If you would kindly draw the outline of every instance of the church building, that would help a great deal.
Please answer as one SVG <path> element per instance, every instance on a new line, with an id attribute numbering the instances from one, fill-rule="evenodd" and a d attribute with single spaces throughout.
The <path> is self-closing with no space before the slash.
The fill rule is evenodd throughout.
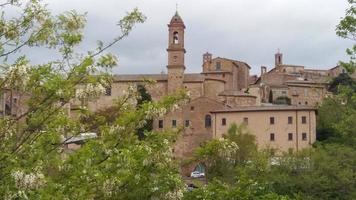
<path id="1" fill-rule="evenodd" d="M 114 80 L 111 86 L 111 91 L 88 104 L 88 109 L 97 110 L 110 106 L 113 100 L 123 94 L 130 84 L 139 84 L 148 79 L 156 81 L 154 85 L 147 88 L 153 100 L 157 100 L 178 90 L 184 88 L 190 92 L 191 99 L 187 104 L 183 105 L 180 109 L 168 114 L 162 118 L 154 120 L 154 130 L 160 130 L 182 128 L 182 132 L 174 147 L 174 153 L 177 158 L 189 157 L 200 144 L 212 138 L 221 137 L 232 123 L 245 123 L 251 134 L 255 134 L 257 143 L 260 148 L 275 148 L 282 151 L 297 150 L 308 147 L 315 141 L 315 108 L 306 106 L 270 105 L 261 105 L 260 92 L 249 87 L 251 81 L 249 72 L 251 68 L 247 63 L 231 59 L 220 57 L 213 58 L 212 54 L 207 52 L 202 57 L 202 68 L 201 73 L 186 73 L 185 57 L 186 51 L 184 45 L 185 24 L 177 11 L 168 24 L 168 47 L 167 74 L 114 75 Z"/>

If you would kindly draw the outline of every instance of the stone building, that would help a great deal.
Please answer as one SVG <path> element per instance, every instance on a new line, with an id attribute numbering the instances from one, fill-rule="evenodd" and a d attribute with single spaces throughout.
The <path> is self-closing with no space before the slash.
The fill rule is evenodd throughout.
<path id="1" fill-rule="evenodd" d="M 220 137 L 226 132 L 232 123 L 245 124 L 249 132 L 256 136 L 256 143 L 261 148 L 268 148 L 283 151 L 297 151 L 304 148 L 310 147 L 310 145 L 314 143 L 316 139 L 316 129 L 315 108 L 303 106 L 248 106 L 237 109 L 229 109 L 212 111 L 214 121 L 213 130 L 214 137 Z"/>
<path id="2" fill-rule="evenodd" d="M 328 70 L 320 70 L 310 69 L 297 65 L 287 65 L 283 63 L 283 54 L 279 52 L 275 54 L 275 66 L 267 72 L 267 67 L 262 66 L 260 76 L 255 75 L 250 76 L 250 67 L 246 62 L 220 57 L 215 57 L 207 51 L 202 57 L 202 66 L 201 73 L 185 73 L 185 69 L 190 66 L 185 66 L 185 25 L 177 11 L 168 25 L 167 73 L 156 74 L 114 75 L 112 84 L 107 90 L 105 94 L 94 100 L 85 103 L 90 110 L 95 111 L 111 106 L 114 100 L 123 95 L 131 85 L 140 85 L 146 80 L 153 80 L 157 83 L 146 88 L 155 102 L 165 96 L 173 93 L 179 89 L 184 88 L 190 92 L 191 100 L 179 109 L 155 120 L 153 126 L 155 130 L 182 128 L 182 132 L 174 147 L 174 153 L 177 158 L 183 158 L 191 156 L 194 150 L 204 142 L 213 138 L 222 137 L 232 123 L 245 124 L 251 134 L 254 134 L 259 148 L 272 148 L 284 151 L 296 151 L 309 147 L 316 139 L 316 127 L 315 106 L 323 100 L 327 93 L 327 83 L 332 78 L 347 72 L 340 65 Z M 9 89 L 0 92 L 0 116 L 9 115 L 16 117 L 25 111 L 27 107 L 24 103 L 26 97 Z M 291 105 L 272 105 L 282 98 L 288 98 Z M 75 103 L 67 106 L 70 116 L 75 118 Z M 182 172 L 188 174 L 195 166 L 190 166 Z M 350 76 L 356 79 L 356 72 Z"/>
<path id="3" fill-rule="evenodd" d="M 153 126 L 155 130 L 182 128 L 182 133 L 175 143 L 174 153 L 177 158 L 183 158 L 191 156 L 194 150 L 205 141 L 213 138 L 222 136 L 232 122 L 241 123 L 241 118 L 248 118 L 250 132 L 255 135 L 259 147 L 264 148 L 269 146 L 283 150 L 298 150 L 310 146 L 315 140 L 315 111 L 312 107 L 260 106 L 266 98 L 261 91 L 269 88 L 273 85 L 280 88 L 280 93 L 291 97 L 289 87 L 299 87 L 293 82 L 287 82 L 296 80 L 293 75 L 286 74 L 283 70 L 295 72 L 286 66 L 274 70 L 287 75 L 279 75 L 278 80 L 268 75 L 258 77 L 249 75 L 250 66 L 244 62 L 221 57 L 215 57 L 210 53 L 204 53 L 202 60 L 202 69 L 201 73 L 186 74 L 185 56 L 184 39 L 185 25 L 180 15 L 176 12 L 168 25 L 168 55 L 167 74 L 115 75 L 109 92 L 98 99 L 87 103 L 90 110 L 97 110 L 109 106 L 114 99 L 122 95 L 129 85 L 140 84 L 147 79 L 155 80 L 156 84 L 146 87 L 153 100 L 157 100 L 166 95 L 174 93 L 177 89 L 184 88 L 190 92 L 192 99 L 180 109 L 168 114 L 162 118 L 155 120 Z M 275 117 L 277 123 L 272 126 L 264 123 L 271 116 Z M 296 120 L 306 114 L 308 126 Z M 293 141 L 283 139 L 289 132 L 293 134 Z M 182 172 L 188 174 L 195 166 L 190 166 Z M 291 117 L 296 121 L 291 124 L 283 122 Z M 223 126 L 219 124 L 223 117 L 228 124 Z M 268 140 L 271 133 L 275 134 L 275 141 Z M 281 54 L 276 59 L 281 65 L 282 59 Z M 304 133 L 308 134 L 306 143 Z M 296 69 L 300 71 L 301 67 Z"/>
<path id="4" fill-rule="evenodd" d="M 262 103 L 275 103 L 278 98 L 285 97 L 290 99 L 291 105 L 306 105 L 317 106 L 328 94 L 327 90 L 328 82 L 342 73 L 348 73 L 340 65 L 327 70 L 323 70 L 309 69 L 304 66 L 283 64 L 283 54 L 279 52 L 275 54 L 275 66 L 267 72 L 267 67 L 263 66 L 261 68 L 261 72 L 260 77 L 256 78 L 252 77 L 249 79 L 255 82 L 250 82 L 250 88 L 259 88 L 257 94 L 259 94 Z M 350 76 L 356 79 L 356 72 Z"/>
<path id="5" fill-rule="evenodd" d="M 146 87 L 153 100 L 157 100 L 164 96 L 174 93 L 177 89 L 184 88 L 190 92 L 191 101 L 185 105 L 181 109 L 169 114 L 163 118 L 154 121 L 154 129 L 160 130 L 183 127 L 183 132 L 174 149 L 176 157 L 183 157 L 190 156 L 195 148 L 199 146 L 204 141 L 213 138 L 211 112 L 210 111 L 249 105 L 256 105 L 256 96 L 251 95 L 244 93 L 249 84 L 249 73 L 250 67 L 247 63 L 235 60 L 219 57 L 213 58 L 212 54 L 206 52 L 203 56 L 202 72 L 193 74 L 184 73 L 186 68 L 185 63 L 184 33 L 185 27 L 183 20 L 176 12 L 168 25 L 168 57 L 167 74 L 151 74 L 129 75 L 115 75 L 110 92 L 96 100 L 88 102 L 88 108 L 92 110 L 97 110 L 111 105 L 112 101 L 123 94 L 131 84 L 139 84 L 148 79 L 156 81 L 156 84 Z"/>

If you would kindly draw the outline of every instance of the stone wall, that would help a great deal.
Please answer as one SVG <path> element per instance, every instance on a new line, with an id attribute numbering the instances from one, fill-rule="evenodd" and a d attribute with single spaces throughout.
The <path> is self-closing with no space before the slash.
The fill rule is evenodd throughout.
<path id="1" fill-rule="evenodd" d="M 291 104 L 294 105 L 306 105 L 315 106 L 320 104 L 325 97 L 326 95 L 326 89 L 323 87 L 317 87 L 298 85 L 300 86 L 294 86 L 290 85 L 289 88 L 288 95 L 291 99 Z"/>
<path id="2" fill-rule="evenodd" d="M 190 98 L 193 99 L 195 99 L 199 97 L 203 96 L 204 91 L 203 84 L 204 83 L 196 82 L 192 82 L 188 83 L 184 83 L 184 88 L 188 90 L 190 94 Z"/>
<path id="3" fill-rule="evenodd" d="M 237 81 L 237 88 L 235 89 L 241 89 L 248 88 L 249 84 L 249 77 L 250 77 L 249 73 L 249 69 L 246 65 L 242 64 L 238 64 L 238 68 Z"/>
<path id="4" fill-rule="evenodd" d="M 185 105 L 180 109 L 173 112 L 160 119 L 155 120 L 154 125 L 154 129 L 160 131 L 174 129 L 178 130 L 180 129 L 182 130 L 178 138 L 174 147 L 174 155 L 178 158 L 187 158 L 191 156 L 196 148 L 205 141 L 213 138 L 213 129 L 212 129 L 214 121 L 212 117 L 210 111 L 213 110 L 224 109 L 225 107 L 223 104 L 212 99 L 204 97 L 199 98 L 195 99 Z M 184 174 L 188 175 L 191 171 L 193 166 L 189 166 L 188 168 L 182 168 Z M 206 126 L 205 119 L 207 115 L 211 116 L 211 126 Z M 163 128 L 158 127 L 159 120 L 163 120 Z M 172 120 L 176 120 L 176 127 L 172 127 Z"/>
<path id="5" fill-rule="evenodd" d="M 222 81 L 210 79 L 205 81 L 204 82 L 204 96 L 218 100 L 219 98 L 218 94 L 224 91 L 225 90 L 224 85 L 226 84 Z"/>
<path id="6" fill-rule="evenodd" d="M 256 101 L 257 97 L 250 95 L 244 95 L 240 96 L 225 96 L 227 105 L 232 106 L 230 107 L 235 108 L 241 106 L 253 106 L 257 104 Z"/>

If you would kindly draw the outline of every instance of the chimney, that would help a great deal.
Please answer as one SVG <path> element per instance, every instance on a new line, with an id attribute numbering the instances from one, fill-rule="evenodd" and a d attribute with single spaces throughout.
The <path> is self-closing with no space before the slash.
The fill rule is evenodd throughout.
<path id="1" fill-rule="evenodd" d="M 260 75 L 261 83 L 264 83 L 264 75 L 267 71 L 267 67 L 263 66 L 261 66 L 261 74 Z"/>
<path id="2" fill-rule="evenodd" d="M 208 67 L 209 67 L 212 61 L 212 54 L 208 52 L 207 51 L 204 55 L 203 53 L 203 72 L 204 72 L 208 71 Z"/>
<path id="3" fill-rule="evenodd" d="M 282 61 L 283 55 L 278 49 L 278 51 L 275 55 L 275 65 L 276 67 L 283 64 L 283 59 Z"/>
<path id="4" fill-rule="evenodd" d="M 267 68 L 268 67 L 263 66 L 261 66 L 261 72 L 260 76 L 262 76 L 265 72 L 266 74 Z"/>

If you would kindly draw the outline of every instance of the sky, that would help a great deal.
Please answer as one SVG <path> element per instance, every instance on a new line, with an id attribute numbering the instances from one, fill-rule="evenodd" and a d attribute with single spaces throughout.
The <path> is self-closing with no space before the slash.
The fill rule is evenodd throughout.
<path id="1" fill-rule="evenodd" d="M 50 9 L 55 13 L 73 9 L 81 13 L 87 12 L 87 25 L 85 29 L 85 40 L 80 49 L 84 51 L 95 48 L 97 40 L 109 41 L 119 33 L 119 28 L 116 24 L 127 12 L 137 7 L 147 18 L 146 23 L 137 25 L 128 37 L 109 50 L 119 57 L 119 66 L 114 69 L 114 73 L 125 74 L 152 73 L 159 73 L 166 70 L 167 61 L 168 29 L 167 25 L 176 10 L 176 2 L 178 6 L 178 11 L 186 26 L 185 35 L 185 45 L 186 51 L 185 64 L 187 73 L 201 73 L 202 55 L 208 51 L 215 57 L 224 57 L 247 62 L 251 67 L 251 74 L 259 74 L 261 66 L 274 67 L 274 56 L 278 48 L 283 55 L 283 63 L 288 64 L 302 65 L 314 69 L 328 69 L 335 66 L 341 60 L 348 60 L 344 50 L 354 44 L 350 41 L 340 38 L 335 34 L 335 27 L 343 16 L 348 5 L 346 0 L 46 0 Z M 38 59 L 46 55 L 37 55 Z"/>

